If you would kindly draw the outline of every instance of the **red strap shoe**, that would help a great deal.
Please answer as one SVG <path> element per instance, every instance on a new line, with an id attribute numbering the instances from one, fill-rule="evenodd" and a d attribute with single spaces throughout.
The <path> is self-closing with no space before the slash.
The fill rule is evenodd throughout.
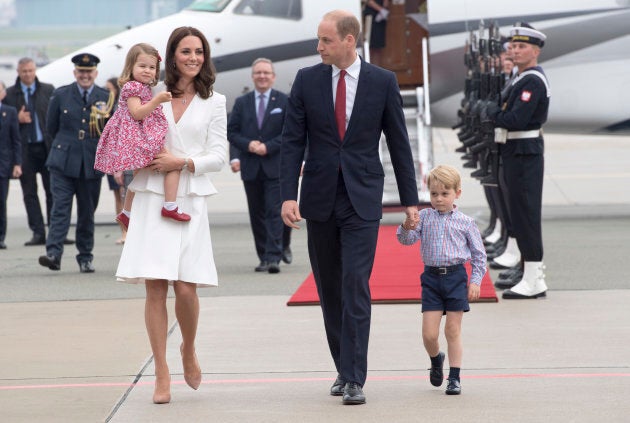
<path id="1" fill-rule="evenodd" d="M 125 214 L 122 212 L 117 215 L 115 219 L 124 231 L 128 230 L 129 221 L 129 217 Z"/>
<path id="2" fill-rule="evenodd" d="M 164 217 L 170 218 L 179 221 L 185 222 L 190 221 L 191 217 L 187 214 L 182 212 L 179 212 L 177 208 L 171 211 L 170 211 L 163 207 L 161 211 L 161 215 Z"/>

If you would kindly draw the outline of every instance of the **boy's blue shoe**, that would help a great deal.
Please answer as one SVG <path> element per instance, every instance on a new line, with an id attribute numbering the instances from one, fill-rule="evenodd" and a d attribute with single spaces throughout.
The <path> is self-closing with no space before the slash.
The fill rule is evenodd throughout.
<path id="1" fill-rule="evenodd" d="M 443 374 L 443 367 L 445 358 L 445 354 L 443 352 L 439 352 L 438 356 L 439 358 L 439 365 L 432 365 L 430 369 L 430 381 L 432 385 L 438 387 L 442 385 L 444 379 Z"/>
<path id="2" fill-rule="evenodd" d="M 445 393 L 448 395 L 457 395 L 461 394 L 461 385 L 459 380 L 452 378 L 454 379 L 448 379 L 448 382 L 447 387 Z"/>

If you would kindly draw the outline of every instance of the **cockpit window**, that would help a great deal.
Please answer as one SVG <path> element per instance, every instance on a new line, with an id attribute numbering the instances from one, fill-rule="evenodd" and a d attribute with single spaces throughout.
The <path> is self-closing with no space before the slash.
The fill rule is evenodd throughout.
<path id="1" fill-rule="evenodd" d="M 297 20 L 301 19 L 302 13 L 301 0 L 242 0 L 233 11 L 238 14 L 262 16 Z"/>
<path id="2" fill-rule="evenodd" d="M 233 0 L 197 0 L 185 9 L 190 10 L 199 11 L 214 12 L 220 12 Z"/>

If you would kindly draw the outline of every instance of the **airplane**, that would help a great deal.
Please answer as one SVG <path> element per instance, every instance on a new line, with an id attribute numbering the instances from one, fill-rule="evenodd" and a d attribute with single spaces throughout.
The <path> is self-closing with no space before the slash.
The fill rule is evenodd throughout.
<path id="1" fill-rule="evenodd" d="M 465 43 L 472 29 L 479 28 L 481 21 L 496 22 L 502 34 L 509 35 L 509 29 L 516 21 L 526 21 L 547 34 L 548 40 L 540 59 L 552 86 L 550 115 L 544 130 L 551 131 L 592 133 L 599 131 L 630 133 L 630 117 L 619 93 L 630 92 L 627 71 L 630 67 L 630 59 L 623 48 L 630 33 L 630 0 L 557 0 L 552 3 L 544 0 L 490 2 L 486 0 L 391 0 L 384 65 L 397 74 L 405 107 L 405 115 L 414 162 L 420 202 L 429 203 L 427 180 L 428 172 L 433 166 L 432 126 L 452 126 L 457 123 L 457 114 L 462 98 L 467 69 L 464 64 Z M 253 88 L 250 73 L 251 64 L 256 58 L 267 57 L 274 62 L 276 77 L 275 88 L 288 93 L 297 70 L 320 62 L 316 34 L 318 24 L 325 13 L 334 9 L 345 9 L 361 17 L 361 0 L 197 0 L 180 12 L 136 27 L 76 50 L 38 70 L 38 78 L 57 86 L 73 82 L 71 57 L 82 52 L 93 53 L 101 59 L 97 83 L 104 85 L 105 80 L 120 73 L 128 50 L 134 43 L 147 42 L 164 53 L 168 37 L 173 29 L 180 26 L 195 26 L 207 35 L 217 73 L 215 89 L 227 97 L 228 113 L 236 98 Z M 388 152 L 383 138 L 380 152 L 385 174 L 383 206 L 398 206 L 398 192 Z M 369 36 L 358 50 L 369 61 Z"/>
<path id="2" fill-rule="evenodd" d="M 551 84 L 553 93 L 550 114 L 545 130 L 590 133 L 600 131 L 617 132 L 630 130 L 630 116 L 622 95 L 616 94 L 630 92 L 630 83 L 627 72 L 630 67 L 630 58 L 625 49 L 630 33 L 630 0 L 539 0 L 494 2 L 486 0 L 391 0 L 392 8 L 403 7 L 406 21 L 389 21 L 391 27 L 416 23 L 426 27 L 423 33 L 428 39 L 428 77 L 416 85 L 424 85 L 431 103 L 430 110 L 433 126 L 450 126 L 457 122 L 456 113 L 462 98 L 466 70 L 463 63 L 464 45 L 470 30 L 478 27 L 481 21 L 498 23 L 503 35 L 508 35 L 510 27 L 517 21 L 526 21 L 548 35 L 547 45 L 543 48 L 540 60 Z M 81 48 L 37 70 L 40 80 L 59 86 L 73 82 L 71 57 L 80 52 L 90 52 L 100 57 L 98 84 L 104 85 L 105 80 L 120 73 L 128 47 L 138 42 L 148 42 L 164 52 L 168 36 L 174 28 L 185 25 L 199 28 L 206 34 L 211 45 L 213 61 L 218 72 L 215 88 L 227 97 L 229 111 L 235 98 L 252 88 L 250 66 L 255 58 L 266 57 L 274 61 L 277 75 L 275 88 L 288 93 L 298 68 L 318 63 L 316 28 L 322 16 L 328 11 L 340 8 L 361 16 L 361 0 L 198 0 L 178 13 L 135 27 Z M 413 13 L 426 9 L 426 13 Z"/>

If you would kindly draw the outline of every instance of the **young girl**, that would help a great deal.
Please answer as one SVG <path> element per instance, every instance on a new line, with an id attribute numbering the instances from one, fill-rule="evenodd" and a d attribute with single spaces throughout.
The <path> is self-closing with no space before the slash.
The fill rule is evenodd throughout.
<path id="1" fill-rule="evenodd" d="M 157 84 L 161 59 L 157 50 L 148 44 L 140 43 L 131 47 L 127 54 L 123 71 L 117 83 L 122 87 L 118 107 L 104 129 L 97 148 L 94 168 L 110 175 L 117 171 L 144 168 L 154 159 L 155 155 L 163 150 L 168 124 L 160 103 L 172 101 L 171 92 L 161 92 L 152 97 L 151 87 Z M 165 199 L 161 213 L 165 217 L 180 221 L 190 221 L 190 216 L 178 210 L 176 200 L 180 171 L 168 171 L 164 177 L 164 189 Z M 125 231 L 128 227 L 133 196 L 133 192 L 128 190 L 122 212 L 115 218 Z"/>

